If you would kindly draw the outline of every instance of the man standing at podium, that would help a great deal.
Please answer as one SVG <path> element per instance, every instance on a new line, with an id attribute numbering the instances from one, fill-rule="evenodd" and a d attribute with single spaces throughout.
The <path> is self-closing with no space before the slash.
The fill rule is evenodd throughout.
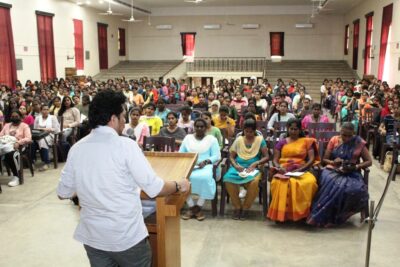
<path id="1" fill-rule="evenodd" d="M 127 99 L 123 94 L 106 89 L 95 96 L 89 108 L 89 123 L 92 129 L 91 133 L 73 146 L 69 152 L 68 159 L 62 172 L 60 182 L 57 189 L 57 193 L 60 199 L 69 199 L 77 195 L 81 206 L 80 215 L 80 221 L 75 231 L 74 238 L 83 243 L 91 265 L 95 267 L 112 266 L 118 266 L 151 267 L 151 252 L 147 231 L 142 214 L 142 209 L 140 197 L 140 188 L 152 198 L 159 196 L 165 196 L 179 191 L 184 192 L 188 190 L 190 185 L 188 181 L 184 179 L 178 182 L 171 181 L 165 182 L 154 172 L 136 142 L 128 138 L 120 136 L 125 125 L 125 112 L 123 105 Z"/>

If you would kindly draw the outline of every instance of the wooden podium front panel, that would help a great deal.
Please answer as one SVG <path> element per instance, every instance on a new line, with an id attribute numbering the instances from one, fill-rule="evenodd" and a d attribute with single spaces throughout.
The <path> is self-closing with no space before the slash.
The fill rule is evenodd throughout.
<path id="1" fill-rule="evenodd" d="M 156 197 L 156 204 L 157 208 L 155 221 L 153 217 L 145 220 L 149 234 L 149 238 L 153 254 L 153 267 L 181 267 L 180 238 L 180 210 L 190 192 L 173 194 L 166 197 Z M 198 157 L 196 153 L 159 152 L 144 152 L 147 159 L 157 175 L 166 181 L 175 181 L 183 179 L 189 179 L 189 177 Z M 142 198 L 147 198 L 145 197 L 142 191 Z"/>

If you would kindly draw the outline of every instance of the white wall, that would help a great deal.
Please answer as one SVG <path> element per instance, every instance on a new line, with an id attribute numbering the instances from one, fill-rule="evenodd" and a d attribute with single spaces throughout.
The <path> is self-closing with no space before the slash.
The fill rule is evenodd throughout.
<path id="1" fill-rule="evenodd" d="M 276 16 L 269 15 L 265 16 L 198 16 L 152 17 L 151 27 L 146 23 L 131 24 L 129 29 L 130 35 L 129 60 L 178 60 L 182 58 L 180 32 L 197 32 L 196 38 L 195 57 L 270 57 L 269 31 L 280 31 L 285 32 L 285 59 L 336 60 L 342 60 L 343 43 L 342 16 L 327 16 L 315 18 L 315 29 L 297 29 L 293 26 L 297 23 L 304 23 L 308 18 L 304 15 L 282 15 Z M 259 23 L 261 27 L 255 30 L 241 30 L 241 25 L 246 23 Z M 222 24 L 222 30 L 203 30 L 203 24 Z M 173 30 L 156 30 L 154 26 L 160 24 L 173 24 Z M 225 24 L 226 20 L 235 25 L 231 26 Z"/>
<path id="2" fill-rule="evenodd" d="M 381 32 L 383 8 L 393 2 L 393 13 L 391 35 L 390 41 L 389 58 L 390 64 L 388 81 L 389 85 L 394 86 L 394 84 L 400 83 L 400 71 L 398 70 L 398 66 L 400 55 L 400 8 L 400 4 L 398 0 L 382 0 L 378 1 L 374 0 L 366 0 L 357 6 L 347 14 L 345 16 L 344 23 L 342 27 L 343 37 L 344 33 L 345 25 L 350 24 L 350 32 L 349 55 L 345 56 L 345 58 L 350 66 L 352 66 L 353 51 L 352 49 L 353 41 L 353 20 L 360 19 L 359 51 L 358 60 L 358 67 L 357 72 L 361 78 L 364 72 L 364 66 L 363 51 L 365 47 L 366 22 L 365 15 L 372 11 L 374 12 L 373 19 L 373 26 L 372 47 L 374 47 L 374 58 L 371 59 L 371 74 L 377 76 L 378 72 Z"/>
<path id="3" fill-rule="evenodd" d="M 27 79 L 36 80 L 40 80 L 40 71 L 36 17 L 35 10 L 56 14 L 53 16 L 53 27 L 57 77 L 65 77 L 65 67 L 75 67 L 75 59 L 67 60 L 67 56 L 74 56 L 74 52 L 73 19 L 79 19 L 83 20 L 84 51 L 90 51 L 90 59 L 84 61 L 84 70 L 82 74 L 89 75 L 96 75 L 99 71 L 98 41 L 97 32 L 97 22 L 108 24 L 108 65 L 111 67 L 119 62 L 120 58 L 118 54 L 118 27 L 125 28 L 128 35 L 128 25 L 122 22 L 120 17 L 107 17 L 98 15 L 95 10 L 81 7 L 73 3 L 56 0 L 0 0 L 3 2 L 12 4 L 11 15 L 16 58 L 23 58 L 23 71 L 17 71 L 18 80 L 19 78 L 23 84 Z M 25 46 L 28 51 L 23 51 Z"/>

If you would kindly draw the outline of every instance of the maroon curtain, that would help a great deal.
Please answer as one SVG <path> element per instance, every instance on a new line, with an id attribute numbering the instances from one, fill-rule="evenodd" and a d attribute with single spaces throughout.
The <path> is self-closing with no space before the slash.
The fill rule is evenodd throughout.
<path id="1" fill-rule="evenodd" d="M 79 70 L 83 70 L 84 68 L 84 55 L 83 36 L 83 25 L 82 20 L 73 19 L 74 25 L 74 30 L 75 50 L 75 61 L 76 69 Z"/>
<path id="2" fill-rule="evenodd" d="M 125 37 L 125 29 L 121 28 L 118 29 L 119 35 L 119 56 L 126 56 L 126 52 Z"/>
<path id="3" fill-rule="evenodd" d="M 100 69 L 108 69 L 108 54 L 107 35 L 107 29 L 108 25 L 106 24 L 98 23 L 98 39 L 99 55 L 99 59 Z"/>
<path id="4" fill-rule="evenodd" d="M 379 57 L 378 78 L 379 79 L 381 80 L 383 76 L 386 57 L 386 53 L 387 49 L 390 27 L 392 22 L 393 4 L 391 4 L 383 8 L 382 26 L 381 33 L 380 52 Z"/>
<path id="5" fill-rule="evenodd" d="M 270 42 L 271 56 L 284 56 L 284 32 L 270 32 Z"/>
<path id="6" fill-rule="evenodd" d="M 0 84 L 3 84 L 13 88 L 17 79 L 16 65 L 14 47 L 12 28 L 10 15 L 10 11 L 11 5 L 5 5 L 0 7 L 0 60 L 1 64 L 0 71 Z"/>
<path id="7" fill-rule="evenodd" d="M 353 64 L 352 68 L 356 70 L 358 67 L 358 56 L 359 38 L 359 24 L 360 20 L 359 19 L 353 22 L 353 24 L 354 29 L 353 30 Z"/>
<path id="8" fill-rule="evenodd" d="M 372 41 L 373 21 L 373 12 L 372 12 L 366 15 L 366 35 L 365 42 L 364 61 L 364 74 L 370 74 L 367 72 L 369 72 L 371 60 L 371 45 Z"/>
<path id="9" fill-rule="evenodd" d="M 41 79 L 43 82 L 47 82 L 55 78 L 56 78 L 56 71 L 55 56 L 54 45 L 53 28 L 52 21 L 53 15 L 41 12 L 36 12 L 37 16 L 38 39 L 39 51 L 39 55 L 41 75 Z"/>
<path id="10" fill-rule="evenodd" d="M 345 27 L 345 31 L 344 46 L 344 55 L 348 55 L 349 45 L 349 25 L 346 25 Z"/>
<path id="11" fill-rule="evenodd" d="M 195 37 L 196 33 L 181 33 L 181 41 L 183 56 L 186 56 L 193 57 L 195 52 Z"/>

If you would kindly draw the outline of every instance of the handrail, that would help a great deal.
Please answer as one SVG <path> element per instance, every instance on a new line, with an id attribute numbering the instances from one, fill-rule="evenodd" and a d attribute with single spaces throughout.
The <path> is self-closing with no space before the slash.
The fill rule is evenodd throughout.
<path id="1" fill-rule="evenodd" d="M 165 73 L 161 76 L 163 78 L 178 66 L 184 62 L 186 60 L 184 59 L 175 65 Z"/>
<path id="2" fill-rule="evenodd" d="M 215 57 L 207 57 L 203 58 L 195 58 L 193 62 L 187 64 L 187 71 L 214 71 L 243 72 L 264 72 L 265 66 L 265 58 L 261 57 Z"/>

